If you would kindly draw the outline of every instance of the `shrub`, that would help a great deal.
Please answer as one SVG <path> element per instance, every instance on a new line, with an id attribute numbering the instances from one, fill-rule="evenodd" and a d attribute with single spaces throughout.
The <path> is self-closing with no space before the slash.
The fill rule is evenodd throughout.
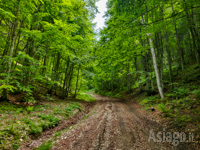
<path id="1" fill-rule="evenodd" d="M 58 126 L 58 124 L 60 120 L 60 119 L 56 117 L 55 118 L 53 114 L 48 115 L 44 114 L 39 114 L 38 117 L 42 118 L 44 120 L 49 121 L 49 127 L 55 127 L 57 124 Z"/>
<path id="2" fill-rule="evenodd" d="M 194 94 L 196 95 L 196 98 L 200 99 L 200 90 L 195 90 L 191 93 Z"/>
<path id="3" fill-rule="evenodd" d="M 52 101 L 55 99 L 52 97 L 51 98 L 49 94 L 47 94 L 46 97 L 47 100 Z"/>
<path id="4" fill-rule="evenodd" d="M 161 109 L 159 110 L 163 112 L 166 117 L 167 117 L 171 114 L 169 114 L 171 107 L 167 108 L 167 104 L 162 103 L 158 105 L 158 108 Z"/>
<path id="5" fill-rule="evenodd" d="M 53 110 L 54 113 L 57 114 L 62 114 L 64 112 L 59 108 L 61 107 L 55 107 Z"/>
<path id="6" fill-rule="evenodd" d="M 33 122 L 29 124 L 30 129 L 29 132 L 30 135 L 34 135 L 42 133 L 42 131 L 43 131 L 41 127 L 40 127 L 35 123 Z"/>
<path id="7" fill-rule="evenodd" d="M 93 97 L 89 94 L 85 93 L 82 93 L 78 95 L 77 98 L 78 99 L 83 100 L 88 102 L 92 102 L 95 101 L 95 98 Z"/>
<path id="8" fill-rule="evenodd" d="M 39 126 L 32 120 L 28 118 L 24 118 L 24 121 L 29 127 L 28 133 L 31 135 L 35 135 L 41 133 L 42 132 L 42 128 Z"/>
<path id="9" fill-rule="evenodd" d="M 28 113 L 33 112 L 34 108 L 33 106 L 27 106 L 26 109 Z"/>
<path id="10" fill-rule="evenodd" d="M 70 104 L 66 107 L 65 111 L 67 116 L 68 116 L 72 113 L 73 113 L 74 110 L 79 109 L 77 110 L 82 110 L 82 108 L 80 104 L 75 102 L 74 102 Z"/>
<path id="11" fill-rule="evenodd" d="M 185 96 L 189 94 L 189 88 L 183 87 L 179 87 L 181 88 L 176 88 L 173 90 L 174 96 L 175 97 L 179 97 L 177 98 Z"/>

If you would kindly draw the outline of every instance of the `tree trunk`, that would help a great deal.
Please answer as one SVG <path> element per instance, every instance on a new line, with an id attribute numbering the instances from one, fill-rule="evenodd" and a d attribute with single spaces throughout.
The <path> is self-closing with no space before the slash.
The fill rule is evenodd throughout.
<path id="1" fill-rule="evenodd" d="M 158 89 L 161 97 L 163 100 L 164 96 L 163 89 L 161 83 L 160 77 L 157 65 L 156 57 L 155 52 L 153 45 L 153 40 L 151 36 L 152 36 L 149 32 L 148 37 L 149 35 L 149 44 L 150 42 L 151 51 L 153 62 L 154 69 L 156 77 Z"/>
<path id="2" fill-rule="evenodd" d="M 186 12 L 186 16 L 188 21 L 190 31 L 192 36 L 193 46 L 195 51 L 195 55 L 197 60 L 197 62 L 199 65 L 200 67 L 200 43 L 199 45 L 200 41 L 198 33 L 195 28 L 196 25 L 195 24 L 192 17 L 190 17 L 190 15 L 187 9 L 188 9 L 187 5 L 185 0 L 183 0 L 183 2 L 185 5 Z"/>
<path id="3" fill-rule="evenodd" d="M 78 86 L 79 78 L 80 65 L 79 64 L 78 71 L 76 84 L 76 88 L 75 91 L 74 98 L 76 98 Z"/>
<path id="4" fill-rule="evenodd" d="M 184 68 L 184 64 L 185 64 L 184 60 L 184 56 L 183 51 L 180 46 L 180 38 L 179 38 L 177 29 L 176 20 L 174 20 L 174 25 L 176 34 L 176 38 L 178 47 L 178 50 L 180 58 L 180 62 L 182 70 L 183 72 Z M 173 13 L 174 13 L 174 9 L 172 0 L 171 1 L 171 5 Z"/>
<path id="5" fill-rule="evenodd" d="M 156 77 L 158 89 L 159 91 L 159 93 L 162 99 L 164 98 L 164 95 L 162 86 L 160 78 L 160 75 L 158 69 L 157 63 L 156 56 L 153 44 L 153 41 L 151 33 L 147 33 L 147 35 L 148 37 L 151 50 L 152 57 L 154 69 Z M 148 11 L 146 6 L 146 17 L 148 18 Z M 148 19 L 146 20 L 146 24 L 148 24 Z M 144 25 L 143 15 L 142 18 L 143 23 Z"/>
<path id="6" fill-rule="evenodd" d="M 16 16 L 15 20 L 13 24 L 13 31 L 11 41 L 11 46 L 9 54 L 10 59 L 12 59 L 13 55 L 13 50 L 14 52 L 16 37 L 17 39 L 16 32 L 18 24 L 18 16 L 19 12 L 20 0 L 18 0 L 18 2 Z M 10 74 L 11 70 L 11 68 L 12 60 L 9 60 L 8 65 L 8 69 L 7 73 Z"/>
<path id="7" fill-rule="evenodd" d="M 173 83 L 172 68 L 172 63 L 171 56 L 171 52 L 168 47 L 168 41 L 167 34 L 165 31 L 164 36 L 164 42 L 167 54 L 167 58 L 169 67 L 169 75 L 171 87 L 171 91 L 173 88 Z"/>
<path id="8" fill-rule="evenodd" d="M 69 80 L 68 85 L 66 89 L 67 90 L 66 95 L 67 93 L 66 97 L 70 96 L 69 95 L 71 84 L 72 79 L 73 75 L 73 73 L 74 65 L 72 63 L 71 68 L 69 73 L 70 77 L 69 75 Z"/>
<path id="9" fill-rule="evenodd" d="M 130 67 L 130 63 L 128 61 L 127 66 L 127 84 L 128 92 L 132 91 L 131 90 L 131 80 Z"/>
<path id="10" fill-rule="evenodd" d="M 65 96 L 65 87 L 67 83 L 68 77 L 68 73 L 67 75 L 68 72 L 70 60 L 70 59 L 68 56 L 67 64 L 65 72 L 64 84 L 63 85 L 62 92 L 62 96 L 63 100 Z"/>

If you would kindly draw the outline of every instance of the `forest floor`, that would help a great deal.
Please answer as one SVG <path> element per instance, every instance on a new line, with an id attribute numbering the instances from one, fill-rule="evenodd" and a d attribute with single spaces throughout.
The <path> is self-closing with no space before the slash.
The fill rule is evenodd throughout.
<path id="1" fill-rule="evenodd" d="M 156 150 L 164 149 L 168 150 L 176 149 L 180 149 L 184 150 L 191 149 L 186 143 L 179 143 L 179 141 L 177 146 L 173 146 L 173 142 L 153 142 L 153 140 L 147 141 L 150 135 L 150 131 L 154 131 L 155 135 L 159 132 L 163 132 L 163 125 L 158 116 L 151 116 L 151 114 L 142 110 L 140 105 L 132 101 L 124 101 L 118 99 L 105 97 L 97 95 L 93 95 L 96 99 L 96 103 L 94 106 L 84 119 L 83 118 L 79 120 L 75 119 L 75 124 L 66 130 L 61 133 L 55 138 L 51 138 L 51 145 L 49 148 L 55 150 L 86 150 L 90 149 L 95 150 L 115 150 L 113 149 L 122 150 L 145 150 L 149 149 Z M 45 144 L 39 149 L 47 149 L 48 147 L 48 140 L 46 140 L 46 146 Z M 34 142 L 37 143 L 38 139 Z"/>

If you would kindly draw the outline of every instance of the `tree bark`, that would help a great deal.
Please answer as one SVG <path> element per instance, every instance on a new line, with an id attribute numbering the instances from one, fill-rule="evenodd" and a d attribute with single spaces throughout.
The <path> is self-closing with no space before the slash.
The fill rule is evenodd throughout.
<path id="1" fill-rule="evenodd" d="M 178 50 L 180 58 L 180 62 L 182 70 L 183 72 L 184 68 L 184 64 L 185 64 L 184 60 L 184 56 L 183 51 L 180 46 L 180 39 L 178 35 L 177 25 L 176 24 L 176 20 L 174 20 L 174 25 L 175 29 L 176 37 L 178 48 Z M 171 1 L 171 5 L 173 13 L 174 13 L 174 9 L 172 0 Z"/>
<path id="2" fill-rule="evenodd" d="M 155 52 L 153 45 L 153 40 L 151 36 L 153 36 L 149 33 L 148 32 L 150 47 L 151 47 L 151 51 L 153 62 L 154 69 L 156 77 L 158 89 L 161 97 L 163 100 L 164 96 L 163 89 L 161 84 L 160 77 L 157 65 L 156 57 Z"/>
<path id="3" fill-rule="evenodd" d="M 160 76 L 158 69 L 156 57 L 155 50 L 153 45 L 153 41 L 151 33 L 147 33 L 147 35 L 149 38 L 148 37 L 150 46 L 152 56 L 153 64 L 156 77 L 158 90 L 159 90 L 159 93 L 162 99 L 164 99 L 164 95 L 162 86 Z M 148 18 L 148 15 L 147 11 L 148 13 L 147 6 L 146 9 L 146 17 Z M 143 15 L 142 18 L 142 19 L 144 25 Z M 148 23 L 148 19 L 146 21 L 147 25 Z"/>
<path id="4" fill-rule="evenodd" d="M 17 37 L 16 32 L 18 24 L 18 18 L 19 12 L 20 0 L 18 0 L 18 2 L 16 16 L 15 20 L 13 24 L 13 32 L 11 40 L 12 38 L 11 42 L 12 40 L 11 45 L 11 46 L 9 54 L 10 59 L 12 59 L 13 55 L 13 53 L 15 46 L 15 42 Z M 8 69 L 7 73 L 10 74 L 11 70 L 11 68 L 12 60 L 9 60 L 8 65 Z"/>
<path id="5" fill-rule="evenodd" d="M 75 65 L 71 64 L 71 68 L 69 74 L 69 80 L 66 90 L 67 90 L 66 95 L 67 93 L 66 97 L 70 96 L 69 95 L 70 87 L 71 87 L 71 83 L 73 75 L 73 72 L 74 66 Z"/>
<path id="6" fill-rule="evenodd" d="M 167 54 L 167 58 L 169 67 L 169 75 L 171 86 L 171 91 L 173 88 L 173 83 L 172 68 L 172 63 L 171 56 L 171 52 L 168 47 L 168 41 L 167 34 L 165 31 L 164 36 L 164 42 Z"/>
<path id="7" fill-rule="evenodd" d="M 67 83 L 68 77 L 68 73 L 67 75 L 68 72 L 70 60 L 70 59 L 68 56 L 67 64 L 65 72 L 64 84 L 63 85 L 62 92 L 62 96 L 63 100 L 66 94 L 65 93 L 65 87 Z"/>
<path id="8" fill-rule="evenodd" d="M 75 91 L 74 98 L 76 98 L 78 86 L 79 78 L 80 66 L 79 64 L 77 77 L 76 83 L 76 87 Z"/>

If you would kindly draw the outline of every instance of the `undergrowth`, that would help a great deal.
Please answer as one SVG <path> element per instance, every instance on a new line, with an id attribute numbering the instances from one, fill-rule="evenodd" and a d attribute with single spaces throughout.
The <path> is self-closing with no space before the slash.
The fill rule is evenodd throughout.
<path id="1" fill-rule="evenodd" d="M 178 129 L 185 128 L 189 125 L 191 127 L 195 128 L 196 131 L 200 130 L 200 125 L 199 127 L 200 119 L 200 99 L 199 101 L 200 94 L 199 90 L 195 90 L 193 91 L 189 88 L 188 87 L 186 91 L 183 87 L 178 88 L 180 89 L 176 89 L 173 93 L 167 94 L 165 99 L 159 99 L 158 96 L 152 96 L 144 99 L 140 102 L 141 106 L 142 104 L 146 110 L 151 110 L 151 108 L 153 108 L 157 110 L 162 112 L 164 118 L 167 118 L 171 120 L 171 123 L 173 127 Z"/>
<path id="2" fill-rule="evenodd" d="M 0 106 L 0 149 L 11 150 L 9 149 L 14 149 L 14 150 L 18 149 L 22 142 L 27 142 L 33 138 L 37 138 L 44 131 L 48 129 L 53 128 L 58 125 L 61 120 L 66 119 L 70 116 L 72 116 L 73 115 L 75 110 L 82 111 L 83 109 L 80 103 L 76 102 L 71 102 L 61 101 L 59 100 L 55 101 L 49 100 L 51 101 L 43 102 L 42 104 L 35 107 L 33 106 L 23 107 L 19 106 L 6 102 L 2 102 Z M 51 143 L 46 143 L 39 148 L 43 150 L 45 150 L 51 147 Z"/>
<path id="3" fill-rule="evenodd" d="M 83 100 L 87 102 L 91 102 L 95 101 L 95 98 L 90 95 L 91 94 L 85 93 L 81 93 L 77 95 L 77 99 Z"/>

